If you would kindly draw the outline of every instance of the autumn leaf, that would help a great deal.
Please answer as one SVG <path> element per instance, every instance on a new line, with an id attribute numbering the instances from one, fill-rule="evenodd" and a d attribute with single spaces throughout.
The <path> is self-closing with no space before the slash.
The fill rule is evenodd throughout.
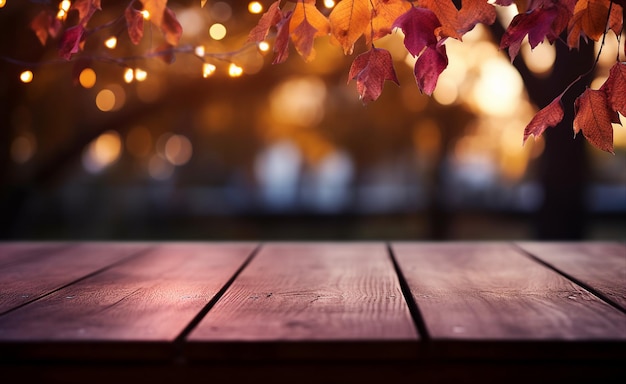
<path id="1" fill-rule="evenodd" d="M 79 15 L 79 24 L 83 25 L 85 28 L 88 22 L 96 11 L 101 10 L 101 0 L 75 0 L 72 4 L 70 9 L 77 10 Z"/>
<path id="2" fill-rule="evenodd" d="M 331 42 L 339 44 L 343 49 L 345 54 L 352 54 L 355 43 L 358 39 L 366 30 L 369 25 L 371 18 L 370 0 L 343 0 L 335 6 L 329 16 L 331 38 Z"/>
<path id="3" fill-rule="evenodd" d="M 422 0 L 419 4 L 431 10 L 436 16 L 440 23 L 440 28 L 435 32 L 441 37 L 450 37 L 460 39 L 461 35 L 457 31 L 459 28 L 458 14 L 459 12 L 452 1 L 448 0 Z"/>
<path id="4" fill-rule="evenodd" d="M 614 120 L 614 113 L 610 109 L 608 102 L 606 93 L 600 90 L 593 90 L 588 88 L 575 101 L 574 133 L 576 134 L 582 131 L 583 134 L 591 144 L 602 150 L 613 153 L 613 130 L 612 123 Z"/>
<path id="5" fill-rule="evenodd" d="M 267 11 L 263 14 L 261 18 L 257 24 L 250 32 L 247 39 L 247 42 L 259 42 L 263 41 L 267 37 L 270 28 L 277 25 L 281 21 L 282 17 L 281 11 L 279 7 L 280 0 L 278 0 L 271 4 Z"/>
<path id="6" fill-rule="evenodd" d="M 277 25 L 277 34 L 273 49 L 275 53 L 275 57 L 272 64 L 278 64 L 284 62 L 288 58 L 289 52 L 289 28 L 292 12 L 290 11 L 282 15 L 281 21 Z"/>
<path id="7" fill-rule="evenodd" d="M 526 13 L 516 15 L 511 22 L 501 40 L 500 49 L 508 48 L 508 52 L 512 63 L 518 53 L 524 38 L 527 34 L 531 48 L 535 48 L 540 43 L 548 36 L 553 39 L 555 37 L 551 35 L 552 28 L 552 24 L 558 15 L 558 10 L 554 7 L 548 8 L 538 8 Z"/>
<path id="8" fill-rule="evenodd" d="M 47 40 L 49 36 L 55 38 L 61 30 L 62 26 L 61 22 L 55 17 L 55 14 L 47 10 L 43 10 L 30 22 L 30 27 L 35 33 L 38 39 L 42 45 L 45 45 Z"/>
<path id="9" fill-rule="evenodd" d="M 604 91 L 607 96 L 608 104 L 612 111 L 618 112 L 625 116 L 626 116 L 626 63 L 616 63 L 610 70 L 609 75 L 607 79 L 599 90 Z"/>
<path id="10" fill-rule="evenodd" d="M 393 24 L 397 18 L 404 14 L 412 7 L 410 3 L 405 0 L 374 0 L 372 2 L 373 6 L 371 20 L 365 32 L 364 32 L 368 46 L 373 41 L 385 36 L 391 32 Z"/>
<path id="11" fill-rule="evenodd" d="M 125 17 L 127 26 L 128 34 L 132 43 L 136 45 L 140 42 L 143 37 L 143 28 L 144 20 L 143 16 L 140 11 L 139 11 L 131 6 L 126 7 L 125 13 Z"/>
<path id="12" fill-rule="evenodd" d="M 401 16 L 395 21 L 393 26 L 401 29 L 405 35 L 404 40 L 404 44 L 410 54 L 414 57 L 418 56 L 424 49 L 427 45 L 433 45 L 437 43 L 437 39 L 435 35 L 435 29 L 441 25 L 436 15 L 431 10 L 423 8 L 412 7 L 411 9 Z"/>
<path id="13" fill-rule="evenodd" d="M 547 128 L 555 126 L 561 122 L 564 116 L 561 100 L 563 93 L 557 97 L 547 106 L 537 112 L 530 122 L 525 128 L 524 132 L 523 143 L 525 143 L 530 136 L 539 137 Z"/>
<path id="14" fill-rule="evenodd" d="M 605 32 L 609 13 L 610 0 L 579 0 L 575 6 L 573 15 L 569 22 L 567 42 L 570 48 L 578 48 L 580 37 L 585 39 L 589 38 L 595 41 L 599 40 Z"/>
<path id="15" fill-rule="evenodd" d="M 81 43 L 83 39 L 85 32 L 85 28 L 80 24 L 66 29 L 61 40 L 59 51 L 59 56 L 67 60 L 71 59 L 72 55 L 80 51 L 81 47 Z"/>
<path id="16" fill-rule="evenodd" d="M 183 30 L 181 25 L 178 21 L 174 13 L 170 8 L 166 8 L 164 12 L 161 26 L 161 30 L 167 43 L 174 46 L 178 45 L 180 39 L 182 35 Z"/>
<path id="17" fill-rule="evenodd" d="M 328 19 L 315 7 L 315 0 L 300 0 L 296 5 L 291 16 L 289 23 L 289 32 L 293 43 L 297 51 L 303 58 L 307 62 L 313 60 L 315 56 L 315 52 L 313 48 L 313 42 L 316 37 L 324 36 L 329 33 L 329 24 Z"/>
<path id="18" fill-rule="evenodd" d="M 357 84 L 357 90 L 362 101 L 366 103 L 376 100 L 382 92 L 385 80 L 392 81 L 399 84 L 393 65 L 392 57 L 389 51 L 382 49 L 372 47 L 370 50 L 356 57 L 350 68 L 349 75 L 349 80 L 356 80 Z"/>
<path id="19" fill-rule="evenodd" d="M 143 6 L 144 10 L 148 11 L 150 17 L 150 21 L 156 26 L 160 28 L 162 24 L 165 11 L 167 3 L 167 0 L 140 0 Z"/>
<path id="20" fill-rule="evenodd" d="M 462 7 L 459 12 L 458 17 L 458 23 L 457 32 L 462 35 L 471 30 L 479 23 L 490 25 L 494 23 L 496 19 L 496 11 L 493 5 L 484 0 L 462 0 Z"/>
<path id="21" fill-rule="evenodd" d="M 446 53 L 444 44 L 436 44 L 434 45 L 429 45 L 418 58 L 414 67 L 414 74 L 420 91 L 428 95 L 431 95 L 436 87 L 439 76 L 448 65 L 448 59 Z"/>

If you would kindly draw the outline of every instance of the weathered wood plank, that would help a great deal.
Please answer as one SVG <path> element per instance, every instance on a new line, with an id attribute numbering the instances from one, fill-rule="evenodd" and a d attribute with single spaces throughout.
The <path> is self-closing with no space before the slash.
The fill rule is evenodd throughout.
<path id="1" fill-rule="evenodd" d="M 626 245 L 617 243 L 599 242 L 570 243 L 560 242 L 547 243 L 539 242 L 521 242 L 517 244 L 531 254 L 570 276 L 598 291 L 626 310 Z"/>
<path id="2" fill-rule="evenodd" d="M 27 259 L 36 258 L 44 254 L 50 254 L 56 252 L 75 246 L 77 244 L 62 242 L 6 242 L 4 243 L 0 243 L 0 268 L 17 263 L 22 262 Z"/>
<path id="3" fill-rule="evenodd" d="M 510 245 L 502 243 L 398 243 L 393 245 L 395 256 L 411 290 L 412 295 L 419 307 L 429 333 L 433 339 L 480 340 L 626 340 L 626 316 L 575 284 L 517 251 Z"/>
<path id="4" fill-rule="evenodd" d="M 34 346 L 36 342 L 57 341 L 48 345 L 48 349 L 29 350 L 27 343 L 21 352 L 53 357 L 72 353 L 71 343 L 76 341 L 111 342 L 133 341 L 135 347 L 155 348 L 150 342 L 172 342 L 233 275 L 254 249 L 254 244 L 164 243 L 157 245 L 150 251 L 47 296 L 36 302 L 0 317 L 0 342 L 28 341 Z M 101 344 L 94 353 L 102 354 L 112 344 Z"/>
<path id="5" fill-rule="evenodd" d="M 294 341 L 307 341 L 322 346 L 320 353 L 332 353 L 332 342 L 328 348 L 323 348 L 323 341 L 396 341 L 417 340 L 417 334 L 401 292 L 398 280 L 384 244 L 380 243 L 273 243 L 265 246 L 188 338 L 193 343 L 206 342 L 199 347 L 192 350 L 206 356 L 223 353 L 237 354 L 246 349 L 245 344 L 231 346 L 228 350 L 220 348 L 220 343 L 209 344 L 216 341 L 257 342 L 273 342 L 271 353 L 288 355 L 293 352 L 289 347 L 297 348 L 297 343 L 280 343 Z M 269 353 L 266 347 L 263 353 Z"/>
<path id="6" fill-rule="evenodd" d="M 0 315 L 25 303 L 29 302 L 94 272 L 106 267 L 142 250 L 148 246 L 136 243 L 92 243 L 65 245 L 51 244 L 17 245 L 11 248 L 5 258 L 6 263 L 0 267 Z"/>

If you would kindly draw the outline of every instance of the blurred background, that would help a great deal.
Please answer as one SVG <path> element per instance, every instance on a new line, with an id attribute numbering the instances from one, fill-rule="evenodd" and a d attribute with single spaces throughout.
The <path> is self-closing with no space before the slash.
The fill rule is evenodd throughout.
<path id="1" fill-rule="evenodd" d="M 479 26 L 464 37 L 463 43 L 450 40 L 446 43 L 450 64 L 441 76 L 433 97 L 421 95 L 412 76 L 413 58 L 407 56 L 398 31 L 376 44 L 391 51 L 401 86 L 388 82 L 379 100 L 364 106 L 359 100 L 354 81 L 348 84 L 348 71 L 354 56 L 344 56 L 341 49 L 320 38 L 316 43 L 317 59 L 307 64 L 293 51 L 285 64 L 272 65 L 271 44 L 245 46 L 246 36 L 271 2 L 210 1 L 201 9 L 198 1 L 168 1 L 184 28 L 179 53 L 172 64 L 139 56 L 159 46 L 162 34 L 147 22 L 142 44 L 132 47 L 121 23 L 95 32 L 72 62 L 59 61 L 56 40 L 42 46 L 28 24 L 44 6 L 64 8 L 60 1 L 0 0 L 0 235 L 1 239 L 312 240 L 577 239 L 626 240 L 626 127 L 614 125 L 615 156 L 592 148 L 581 135 L 573 139 L 573 100 L 588 85 L 599 87 L 617 57 L 617 38 L 609 33 L 596 70 L 564 96 L 565 122 L 522 146 L 523 130 L 538 108 L 545 106 L 572 81 L 591 67 L 600 45 L 582 45 L 581 52 L 572 52 L 563 44 L 538 46 L 531 55 L 526 43 L 513 66 L 497 43 L 514 10 L 499 9 L 500 22 L 490 28 Z M 128 1 L 105 0 L 89 26 L 108 22 L 122 15 Z M 317 1 L 329 13 L 334 1 Z M 365 48 L 357 44 L 356 55 Z M 108 58 L 129 58 L 111 62 Z"/>

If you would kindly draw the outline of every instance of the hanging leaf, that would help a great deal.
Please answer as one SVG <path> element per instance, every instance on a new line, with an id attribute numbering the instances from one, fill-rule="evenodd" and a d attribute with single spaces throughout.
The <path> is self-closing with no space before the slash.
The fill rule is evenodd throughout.
<path id="1" fill-rule="evenodd" d="M 150 21 L 156 26 L 160 28 L 162 24 L 165 11 L 167 3 L 167 0 L 140 0 L 143 6 L 144 10 L 148 11 L 150 17 Z"/>
<path id="2" fill-rule="evenodd" d="M 439 37 L 450 37 L 460 39 L 461 35 L 456 31 L 460 30 L 458 16 L 459 12 L 452 1 L 446 0 L 421 0 L 419 4 L 433 11 L 440 23 L 440 27 L 436 32 Z"/>
<path id="3" fill-rule="evenodd" d="M 73 1 L 70 9 L 77 10 L 79 15 L 79 23 L 85 27 L 93 15 L 96 11 L 101 10 L 101 0 L 77 0 Z"/>
<path id="4" fill-rule="evenodd" d="M 600 89 L 602 91 L 604 91 L 607 96 L 608 104 L 612 111 L 618 112 L 625 116 L 626 116 L 626 63 L 617 63 L 610 69 L 609 76 Z"/>
<path id="5" fill-rule="evenodd" d="M 437 39 L 435 35 L 435 29 L 441 25 L 436 15 L 430 9 L 412 7 L 408 12 L 401 16 L 395 21 L 394 26 L 400 28 L 404 34 L 404 44 L 410 54 L 414 57 L 418 56 L 426 46 L 437 44 Z"/>
<path id="6" fill-rule="evenodd" d="M 48 37 L 56 38 L 59 33 L 62 27 L 61 23 L 55 16 L 55 14 L 48 10 L 43 10 L 30 22 L 30 27 L 35 33 L 38 39 L 42 45 L 46 44 Z"/>
<path id="7" fill-rule="evenodd" d="M 567 41 L 570 48 L 578 48 L 581 36 L 586 40 L 589 38 L 595 41 L 599 40 L 605 32 L 609 13 L 610 0 L 579 0 L 575 6 L 573 15 L 568 26 L 568 36 Z"/>
<path id="8" fill-rule="evenodd" d="M 127 27 L 129 37 L 132 43 L 136 45 L 139 44 L 143 37 L 143 30 L 144 20 L 143 16 L 141 12 L 131 6 L 128 6 L 125 11 L 125 16 Z"/>
<path id="9" fill-rule="evenodd" d="M 420 91 L 430 96 L 434 91 L 439 77 L 448 64 L 448 60 L 444 45 L 436 44 L 434 45 L 428 45 L 421 55 L 418 58 L 415 64 L 414 71 L 415 77 Z"/>
<path id="10" fill-rule="evenodd" d="M 373 6 L 371 14 L 371 21 L 368 25 L 364 33 L 368 46 L 373 41 L 381 38 L 391 33 L 393 24 L 396 19 L 408 11 L 412 7 L 410 3 L 405 0 L 376 0 L 372 2 Z"/>
<path id="11" fill-rule="evenodd" d="M 575 106 L 574 133 L 576 134 L 582 131 L 583 134 L 591 144 L 602 150 L 613 153 L 613 130 L 612 123 L 615 119 L 615 115 L 609 107 L 606 93 L 600 90 L 593 90 L 588 88 L 575 100 Z"/>
<path id="12" fill-rule="evenodd" d="M 266 39 L 269 32 L 270 28 L 275 26 L 282 20 L 282 16 L 280 8 L 279 9 L 280 0 L 273 2 L 268 9 L 263 15 L 256 26 L 251 30 L 248 36 L 247 42 L 260 42 Z"/>
<path id="13" fill-rule="evenodd" d="M 315 51 L 313 47 L 314 38 L 318 37 L 328 35 L 329 31 L 329 24 L 328 19 L 315 7 L 315 0 L 301 0 L 296 5 L 291 16 L 289 24 L 289 29 L 292 41 L 297 51 L 303 58 L 307 62 L 313 60 L 315 56 Z"/>
<path id="14" fill-rule="evenodd" d="M 182 35 L 183 30 L 181 25 L 178 21 L 174 13 L 170 8 L 166 8 L 164 12 L 161 26 L 161 30 L 167 43 L 173 46 L 177 46 Z"/>
<path id="15" fill-rule="evenodd" d="M 385 80 L 392 81 L 399 84 L 393 65 L 392 57 L 389 51 L 382 49 L 372 47 L 370 50 L 356 57 L 350 68 L 349 75 L 349 80 L 356 80 L 357 84 L 357 90 L 362 101 L 366 103 L 376 100 L 382 92 Z"/>
<path id="16" fill-rule="evenodd" d="M 59 56 L 67 60 L 70 60 L 73 54 L 78 53 L 81 49 L 81 43 L 83 39 L 85 32 L 85 28 L 80 24 L 66 29 L 61 39 L 61 42 L 59 50 Z"/>
<path id="17" fill-rule="evenodd" d="M 564 116 L 561 100 L 563 93 L 557 97 L 548 105 L 539 111 L 525 128 L 524 132 L 523 143 L 525 143 L 530 136 L 539 137 L 547 128 L 555 126 L 561 122 Z"/>
<path id="18" fill-rule="evenodd" d="M 483 0 L 462 0 L 462 7 L 459 12 L 458 17 L 458 27 L 457 31 L 461 36 L 467 32 L 470 31 L 479 23 L 490 25 L 494 23 L 496 19 L 496 10 L 493 5 Z"/>
<path id="19" fill-rule="evenodd" d="M 516 15 L 511 22 L 501 40 L 500 47 L 502 49 L 508 48 L 508 51 L 511 62 L 514 60 L 518 53 L 524 38 L 527 34 L 531 48 L 535 48 L 540 43 L 549 35 L 551 38 L 552 25 L 558 14 L 557 8 L 553 7 L 548 8 L 539 8 L 527 13 Z"/>
<path id="20" fill-rule="evenodd" d="M 343 49 L 345 54 L 352 54 L 355 42 L 363 35 L 370 23 L 371 17 L 370 0 L 343 0 L 335 6 L 329 16 L 331 41 L 340 45 Z"/>
<path id="21" fill-rule="evenodd" d="M 292 13 L 291 11 L 284 14 L 282 19 L 277 25 L 277 34 L 274 46 L 275 57 L 272 64 L 278 64 L 284 62 L 288 58 L 289 52 L 289 27 Z"/>

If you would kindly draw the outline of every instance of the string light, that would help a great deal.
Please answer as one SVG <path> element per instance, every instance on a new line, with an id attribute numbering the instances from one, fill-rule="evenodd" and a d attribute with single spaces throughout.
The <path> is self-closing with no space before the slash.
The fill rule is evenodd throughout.
<path id="1" fill-rule="evenodd" d="M 263 41 L 258 44 L 258 47 L 261 52 L 265 52 L 269 51 L 270 47 L 269 43 L 265 41 Z"/>
<path id="2" fill-rule="evenodd" d="M 117 42 L 117 38 L 114 36 L 112 36 L 105 41 L 104 44 L 107 48 L 112 49 L 116 48 Z"/>
<path id="3" fill-rule="evenodd" d="M 131 83 L 135 78 L 134 70 L 131 68 L 127 68 L 124 73 L 124 81 L 127 83 Z"/>
<path id="4" fill-rule="evenodd" d="M 204 63 L 203 66 L 203 77 L 206 78 L 210 77 L 216 70 L 216 66 L 212 64 L 208 63 Z"/>
<path id="5" fill-rule="evenodd" d="M 194 53 L 195 55 L 201 58 L 203 58 L 205 55 L 205 47 L 201 45 L 196 47 L 195 46 Z"/>
<path id="6" fill-rule="evenodd" d="M 147 72 L 139 68 L 136 68 L 134 72 L 135 79 L 140 82 L 142 82 L 146 80 L 147 78 Z"/>
<path id="7" fill-rule="evenodd" d="M 28 83 L 32 82 L 34 76 L 32 71 L 28 70 L 24 70 L 20 75 L 20 80 L 24 83 Z"/>
<path id="8" fill-rule="evenodd" d="M 149 12 L 150 11 L 144 10 L 140 11 L 140 12 L 142 15 L 145 21 L 146 20 L 150 20 L 150 16 L 151 16 Z"/>
<path id="9" fill-rule="evenodd" d="M 248 4 L 248 9 L 250 13 L 254 14 L 258 14 L 262 12 L 263 10 L 263 6 L 260 2 L 256 1 L 253 1 Z"/>
<path id="10" fill-rule="evenodd" d="M 233 63 L 231 63 L 229 67 L 228 72 L 229 76 L 234 78 L 235 77 L 240 77 L 243 73 L 243 68 Z"/>
<path id="11" fill-rule="evenodd" d="M 81 72 L 79 76 L 79 81 L 80 85 L 87 89 L 91 88 L 95 85 L 96 81 L 96 74 L 94 70 L 90 68 L 86 68 L 81 71 Z"/>
<path id="12" fill-rule="evenodd" d="M 328 9 L 329 9 L 333 8 L 336 4 L 337 3 L 333 0 L 324 0 L 324 6 Z"/>
<path id="13" fill-rule="evenodd" d="M 62 10 L 67 13 L 69 10 L 71 6 L 71 1 L 67 0 L 63 0 L 63 1 L 59 3 L 59 10 Z"/>

